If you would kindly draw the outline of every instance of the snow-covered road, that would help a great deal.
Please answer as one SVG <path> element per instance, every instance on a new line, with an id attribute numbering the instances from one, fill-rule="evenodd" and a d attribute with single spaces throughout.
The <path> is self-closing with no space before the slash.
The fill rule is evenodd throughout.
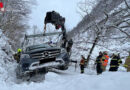
<path id="1" fill-rule="evenodd" d="M 86 74 L 80 74 L 78 69 L 76 72 L 72 69 L 75 69 L 71 67 L 70 69 L 64 72 L 61 73 L 63 74 L 59 74 L 51 72 L 50 71 L 47 75 L 46 73 L 46 79 L 44 81 L 37 83 L 33 82 L 27 83 L 29 82 L 24 82 L 20 84 L 16 84 L 14 81 L 14 83 L 2 82 L 0 86 L 0 90 L 130 90 L 130 85 L 129 87 L 130 79 L 130 73 L 121 71 L 119 72 L 105 72 L 101 75 L 96 75 L 93 71 L 93 75 L 88 75 L 90 71 L 86 70 L 85 73 Z"/>

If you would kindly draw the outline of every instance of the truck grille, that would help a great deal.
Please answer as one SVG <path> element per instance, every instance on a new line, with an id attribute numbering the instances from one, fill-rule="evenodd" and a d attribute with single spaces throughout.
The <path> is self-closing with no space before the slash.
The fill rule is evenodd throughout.
<path id="1" fill-rule="evenodd" d="M 36 59 L 42 60 L 45 59 L 54 58 L 58 55 L 60 54 L 60 49 L 56 50 L 50 50 L 46 51 L 38 52 L 31 54 L 30 53 L 31 58 Z"/>

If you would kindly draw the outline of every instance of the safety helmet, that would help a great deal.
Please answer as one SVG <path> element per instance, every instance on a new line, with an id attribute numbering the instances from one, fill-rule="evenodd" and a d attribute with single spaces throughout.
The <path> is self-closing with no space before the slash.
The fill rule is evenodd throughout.
<path id="1" fill-rule="evenodd" d="M 118 56 L 118 53 L 114 53 L 115 56 Z"/>
<path id="2" fill-rule="evenodd" d="M 104 51 L 103 54 L 106 55 L 109 53 L 106 51 Z"/>
<path id="3" fill-rule="evenodd" d="M 99 54 L 100 55 L 103 53 L 100 51 Z"/>
<path id="4" fill-rule="evenodd" d="M 22 49 L 18 48 L 17 52 L 18 50 L 18 52 L 22 52 Z"/>

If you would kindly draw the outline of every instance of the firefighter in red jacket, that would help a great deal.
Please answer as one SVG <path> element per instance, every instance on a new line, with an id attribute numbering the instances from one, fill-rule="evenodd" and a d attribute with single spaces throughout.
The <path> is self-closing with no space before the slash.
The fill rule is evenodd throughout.
<path id="1" fill-rule="evenodd" d="M 81 73 L 84 73 L 84 71 L 85 59 L 83 55 L 81 55 L 81 59 L 82 58 L 80 62 L 80 65 Z"/>

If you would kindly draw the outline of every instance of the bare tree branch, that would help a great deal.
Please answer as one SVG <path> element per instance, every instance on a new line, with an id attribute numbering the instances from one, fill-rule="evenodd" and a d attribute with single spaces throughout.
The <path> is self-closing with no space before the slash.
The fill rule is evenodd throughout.
<path id="1" fill-rule="evenodd" d="M 106 21 L 104 23 L 105 25 L 108 20 L 109 16 L 104 10 L 104 15 L 105 13 L 106 17 L 104 20 Z"/>
<path id="2" fill-rule="evenodd" d="M 127 7 L 130 9 L 130 7 L 127 2 L 128 1 L 124 0 Z"/>
<path id="3" fill-rule="evenodd" d="M 113 25 L 111 26 L 119 30 L 123 33 L 126 34 L 130 39 L 130 35 L 126 32 L 124 31 L 120 28 L 115 25 Z"/>
<path id="4" fill-rule="evenodd" d="M 123 28 L 121 29 L 125 28 L 129 28 L 130 26 L 130 25 L 125 25 L 118 28 Z"/>

